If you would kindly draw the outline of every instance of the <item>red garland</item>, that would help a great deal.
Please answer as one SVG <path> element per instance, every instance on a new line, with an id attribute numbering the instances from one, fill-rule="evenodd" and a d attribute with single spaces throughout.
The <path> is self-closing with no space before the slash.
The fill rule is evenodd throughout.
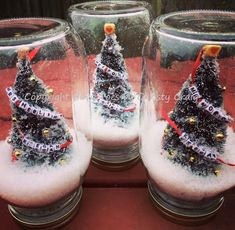
<path id="1" fill-rule="evenodd" d="M 73 142 L 73 138 L 71 136 L 71 139 L 64 143 L 60 145 L 61 150 L 62 149 L 66 148 Z"/>
<path id="2" fill-rule="evenodd" d="M 17 100 L 15 103 L 15 104 L 18 108 L 21 102 L 21 100 Z"/>
<path id="3" fill-rule="evenodd" d="M 172 121 L 164 110 L 162 110 L 162 114 L 166 121 L 170 124 L 172 128 L 174 128 L 179 136 L 183 135 L 182 134 L 182 131 L 178 128 L 174 121 Z"/>
<path id="4" fill-rule="evenodd" d="M 128 107 L 124 108 L 124 110 L 122 111 L 127 112 L 134 112 L 134 111 L 136 108 L 136 104 L 132 103 L 134 104 L 132 104 Z"/>
<path id="5" fill-rule="evenodd" d="M 230 166 L 235 166 L 235 164 L 226 162 L 222 159 L 221 158 L 217 158 L 217 161 L 223 164 Z"/>
<path id="6" fill-rule="evenodd" d="M 35 57 L 38 52 L 40 48 L 41 47 L 36 47 L 31 51 L 29 52 L 28 57 L 30 61 Z"/>
<path id="7" fill-rule="evenodd" d="M 13 152 L 12 154 L 12 158 L 11 159 L 13 162 L 17 160 L 17 158 Z"/>
<path id="8" fill-rule="evenodd" d="M 203 53 L 203 49 L 202 47 L 198 54 L 196 61 L 195 61 L 191 75 L 192 81 L 193 84 L 194 82 L 195 79 L 194 79 L 196 71 L 199 65 L 200 65 L 202 53 Z"/>

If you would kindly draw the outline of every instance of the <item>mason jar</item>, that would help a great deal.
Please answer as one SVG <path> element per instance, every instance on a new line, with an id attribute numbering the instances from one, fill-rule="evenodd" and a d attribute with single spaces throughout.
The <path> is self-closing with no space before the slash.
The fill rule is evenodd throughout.
<path id="1" fill-rule="evenodd" d="M 151 25 L 149 36 L 145 44 L 143 54 L 143 69 L 141 111 L 140 151 L 143 162 L 147 170 L 149 179 L 148 190 L 153 202 L 164 215 L 175 221 L 188 224 L 202 222 L 214 216 L 223 204 L 224 198 L 223 193 L 235 185 L 235 156 L 234 152 L 235 138 L 234 130 L 235 104 L 234 96 L 235 90 L 235 35 L 234 31 L 235 21 L 235 13 L 223 11 L 210 11 L 197 10 L 171 13 L 158 17 Z"/>
<path id="2" fill-rule="evenodd" d="M 0 138 L 0 175 L 0 197 L 8 202 L 10 213 L 19 224 L 29 228 L 48 228 L 59 227 L 68 221 L 77 212 L 82 196 L 82 185 L 83 177 L 88 167 L 92 151 L 92 138 L 90 130 L 89 101 L 89 90 L 86 60 L 82 41 L 76 33 L 67 22 L 59 19 L 45 18 L 20 18 L 20 19 L 0 20 L 0 76 L 1 80 L 0 91 L 0 123 L 1 127 Z"/>
<path id="3" fill-rule="evenodd" d="M 83 40 L 88 59 L 90 82 L 90 91 L 92 115 L 93 127 L 93 138 L 94 142 L 92 160 L 95 165 L 107 169 L 118 170 L 127 168 L 136 163 L 139 157 L 138 145 L 139 129 L 139 104 L 141 69 L 141 55 L 142 47 L 147 35 L 152 16 L 152 11 L 149 3 L 138 1 L 96 1 L 77 4 L 70 7 L 68 11 L 68 18 Z"/>

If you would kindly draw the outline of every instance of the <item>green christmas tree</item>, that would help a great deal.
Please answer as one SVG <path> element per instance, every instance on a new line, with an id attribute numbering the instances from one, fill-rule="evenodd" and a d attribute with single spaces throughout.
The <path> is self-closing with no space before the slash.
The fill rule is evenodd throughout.
<path id="1" fill-rule="evenodd" d="M 188 168 L 193 174 L 205 176 L 219 173 L 221 164 L 220 157 L 224 152 L 224 145 L 226 141 L 226 131 L 228 124 L 232 119 L 223 109 L 223 89 L 219 83 L 219 65 L 217 61 L 217 56 L 221 50 L 221 46 L 211 45 L 207 45 L 202 48 L 195 66 L 194 71 L 189 78 L 184 84 L 182 89 L 179 93 L 179 99 L 169 117 L 166 117 L 169 123 L 164 132 L 165 134 L 163 138 L 163 148 L 168 154 L 169 159 L 185 168 Z"/>
<path id="2" fill-rule="evenodd" d="M 115 29 L 115 25 L 112 23 L 106 23 L 104 26 L 105 38 L 101 52 L 97 57 L 96 62 L 97 67 L 94 74 L 94 83 L 95 83 L 93 95 L 93 101 L 96 110 L 106 122 L 110 120 L 114 121 L 117 125 L 123 127 L 131 122 L 134 115 L 135 106 L 133 102 L 134 98 L 133 92 L 130 84 L 128 80 L 128 75 L 124 59 L 121 53 L 121 48 L 116 39 Z"/>
<path id="3" fill-rule="evenodd" d="M 10 101 L 13 114 L 12 115 L 12 119 L 13 123 L 11 132 L 11 136 L 8 141 L 13 146 L 12 159 L 14 161 L 24 162 L 27 166 L 42 165 L 40 164 L 54 165 L 58 162 L 60 163 L 66 160 L 71 152 L 72 137 L 68 130 L 62 115 L 56 112 L 50 100 L 50 96 L 53 92 L 53 89 L 48 89 L 42 80 L 37 77 L 33 71 L 30 63 L 29 52 L 29 48 L 25 48 L 18 51 L 18 58 L 17 65 L 18 71 L 16 75 L 16 79 L 13 87 L 8 87 L 6 91 Z"/>

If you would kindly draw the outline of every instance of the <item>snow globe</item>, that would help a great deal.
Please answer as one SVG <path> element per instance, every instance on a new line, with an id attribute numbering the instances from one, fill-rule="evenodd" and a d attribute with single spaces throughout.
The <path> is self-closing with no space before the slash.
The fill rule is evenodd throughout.
<path id="1" fill-rule="evenodd" d="M 0 21 L 0 75 L 1 79 L 0 94 L 0 123 L 1 127 L 0 140 L 1 153 L 0 158 L 0 197 L 8 202 L 9 212 L 18 223 L 28 228 L 55 228 L 64 224 L 73 217 L 78 209 L 82 195 L 82 187 L 83 177 L 88 167 L 91 158 L 92 148 L 91 132 L 88 132 L 90 124 L 89 108 L 89 90 L 87 68 L 82 41 L 73 29 L 63 20 L 48 18 L 5 19 Z M 77 107 L 77 101 L 83 100 L 83 107 Z M 85 131 L 80 125 L 87 126 Z"/>
<path id="2" fill-rule="evenodd" d="M 127 1 L 96 1 L 77 4 L 70 7 L 68 11 L 68 17 L 72 24 L 83 40 L 88 59 L 90 82 L 90 91 L 92 115 L 93 127 L 93 151 L 92 160 L 95 165 L 104 169 L 119 170 L 128 168 L 136 163 L 139 158 L 138 142 L 139 132 L 139 103 L 141 72 L 141 53 L 144 42 L 147 37 L 152 15 L 150 6 L 147 2 Z"/>
<path id="3" fill-rule="evenodd" d="M 208 220 L 216 214 L 224 202 L 224 192 L 235 186 L 235 154 L 234 150 L 235 140 L 235 125 L 234 121 L 235 113 L 234 95 L 235 77 L 235 35 L 234 31 L 235 21 L 235 13 L 220 11 L 210 11 L 196 10 L 194 11 L 176 12 L 160 16 L 151 25 L 149 36 L 144 46 L 143 55 L 143 68 L 140 128 L 140 154 L 148 173 L 148 191 L 155 206 L 167 217 L 176 222 L 187 224 L 201 223 Z"/>

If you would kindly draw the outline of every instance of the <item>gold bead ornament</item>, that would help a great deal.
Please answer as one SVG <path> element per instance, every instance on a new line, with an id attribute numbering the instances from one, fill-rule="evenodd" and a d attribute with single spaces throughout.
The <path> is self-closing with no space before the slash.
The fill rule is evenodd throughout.
<path id="1" fill-rule="evenodd" d="M 17 122 L 17 118 L 13 116 L 12 119 L 12 120 L 14 123 Z"/>
<path id="2" fill-rule="evenodd" d="M 215 171 L 214 169 L 214 173 L 217 177 L 218 176 L 221 174 L 221 170 L 217 169 Z"/>
<path id="3" fill-rule="evenodd" d="M 62 165 L 66 164 L 66 160 L 64 158 L 60 158 L 59 160 L 59 164 Z"/>
<path id="4" fill-rule="evenodd" d="M 49 95 L 53 95 L 54 94 L 54 90 L 50 88 L 49 90 L 48 88 L 48 93 Z"/>
<path id="5" fill-rule="evenodd" d="M 221 141 L 224 140 L 224 134 L 222 132 L 218 132 L 215 136 L 217 141 Z"/>
<path id="6" fill-rule="evenodd" d="M 168 116 L 171 116 L 173 113 L 173 111 L 170 111 L 168 114 Z"/>
<path id="7" fill-rule="evenodd" d="M 176 154 L 176 151 L 172 151 L 174 150 L 168 152 L 168 157 L 170 158 L 174 158 Z"/>
<path id="8" fill-rule="evenodd" d="M 69 129 L 67 129 L 65 133 L 68 134 L 70 133 Z"/>
<path id="9" fill-rule="evenodd" d="M 8 138 L 7 142 L 8 144 L 12 143 L 12 139 L 10 138 Z"/>
<path id="10" fill-rule="evenodd" d="M 187 120 L 187 121 L 190 125 L 194 125 L 198 122 L 197 121 L 196 117 L 189 117 Z"/>
<path id="11" fill-rule="evenodd" d="M 36 82 L 36 76 L 33 74 L 32 74 L 29 79 L 29 80 L 34 82 L 35 80 Z"/>
<path id="12" fill-rule="evenodd" d="M 195 162 L 196 158 L 194 156 L 190 156 L 189 161 L 190 162 Z"/>
<path id="13" fill-rule="evenodd" d="M 50 133 L 50 130 L 48 128 L 44 128 L 42 131 L 42 135 L 45 137 L 48 137 Z"/>
<path id="14" fill-rule="evenodd" d="M 170 130 L 167 128 L 164 129 L 164 134 L 165 136 L 168 135 Z"/>
<path id="15" fill-rule="evenodd" d="M 21 151 L 17 149 L 14 151 L 14 155 L 17 157 L 21 156 Z"/>

